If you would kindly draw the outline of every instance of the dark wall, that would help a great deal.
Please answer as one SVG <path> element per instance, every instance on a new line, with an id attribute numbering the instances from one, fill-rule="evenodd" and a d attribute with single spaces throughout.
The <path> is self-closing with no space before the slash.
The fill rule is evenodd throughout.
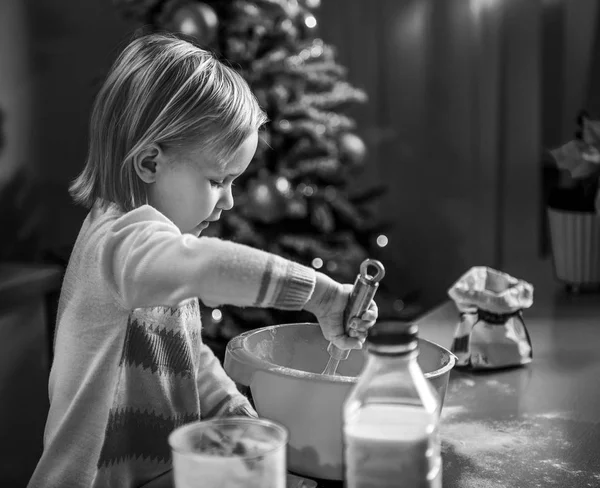
<path id="1" fill-rule="evenodd" d="M 396 223 L 386 253 L 397 269 L 389 277 L 399 283 L 409 281 L 419 289 L 426 305 L 444 299 L 447 288 L 468 268 L 475 265 L 519 268 L 517 263 L 535 258 L 538 209 L 537 169 L 540 146 L 540 33 L 541 1 L 505 0 L 501 2 L 414 0 L 324 0 L 320 17 L 323 36 L 337 46 L 342 62 L 349 67 L 351 79 L 365 88 L 371 99 L 370 105 L 359 111 L 360 127 L 369 142 L 372 163 L 377 169 L 377 176 L 390 186 L 390 193 L 380 212 Z"/>
<path id="2" fill-rule="evenodd" d="M 67 190 L 69 183 L 82 168 L 87 149 L 88 118 L 94 96 L 120 45 L 126 40 L 131 27 L 118 17 L 110 0 L 27 0 L 31 26 L 32 74 L 35 104 L 33 115 L 33 127 L 35 143 L 35 159 L 43 181 L 43 199 L 47 207 L 47 218 L 44 231 L 44 245 L 51 248 L 72 245 L 86 212 L 71 203 Z"/>

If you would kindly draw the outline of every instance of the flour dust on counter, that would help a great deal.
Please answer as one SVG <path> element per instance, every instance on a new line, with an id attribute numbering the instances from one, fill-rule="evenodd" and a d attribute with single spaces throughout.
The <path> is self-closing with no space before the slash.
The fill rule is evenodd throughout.
<path id="1" fill-rule="evenodd" d="M 593 453 L 583 452 L 576 440 L 588 436 L 600 436 L 600 424 L 573 420 L 557 411 L 533 415 L 510 415 L 505 419 L 474 418 L 468 407 L 460 405 L 448 405 L 443 408 L 440 428 L 442 439 L 442 452 L 444 467 L 444 481 L 450 485 L 465 488 L 541 488 L 553 487 L 560 488 L 570 486 L 597 488 L 600 484 L 600 459 Z M 576 468 L 574 463 L 581 467 L 582 457 L 588 457 L 585 463 L 588 469 Z M 456 479 L 447 478 L 447 473 Z"/>

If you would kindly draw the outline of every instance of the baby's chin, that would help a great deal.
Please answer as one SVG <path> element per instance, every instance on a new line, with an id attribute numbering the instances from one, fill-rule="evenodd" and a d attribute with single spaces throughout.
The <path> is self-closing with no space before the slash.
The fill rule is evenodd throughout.
<path id="1" fill-rule="evenodd" d="M 208 227 L 208 223 L 206 222 L 202 222 L 194 228 L 188 231 L 184 232 L 186 234 L 190 234 L 199 237 L 203 230 L 204 230 Z"/>

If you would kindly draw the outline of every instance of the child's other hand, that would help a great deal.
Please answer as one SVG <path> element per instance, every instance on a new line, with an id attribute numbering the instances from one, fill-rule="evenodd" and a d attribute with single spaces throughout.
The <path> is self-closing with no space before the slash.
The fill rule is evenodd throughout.
<path id="1" fill-rule="evenodd" d="M 375 323 L 378 316 L 377 304 L 373 300 L 362 317 L 353 319 L 350 324 L 349 333 L 345 332 L 343 323 L 345 310 L 353 287 L 349 284 L 342 285 L 321 273 L 317 273 L 317 281 L 313 295 L 304 308 L 315 315 L 325 338 L 341 349 L 361 349 L 369 330 Z"/>

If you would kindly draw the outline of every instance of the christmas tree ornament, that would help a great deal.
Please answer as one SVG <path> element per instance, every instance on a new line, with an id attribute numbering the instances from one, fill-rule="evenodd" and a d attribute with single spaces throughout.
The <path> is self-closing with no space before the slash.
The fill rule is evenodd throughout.
<path id="1" fill-rule="evenodd" d="M 354 165 L 358 165 L 363 162 L 367 151 L 366 146 L 361 138 L 355 134 L 350 132 L 341 135 L 339 139 L 339 145 L 341 156 Z"/>
<path id="2" fill-rule="evenodd" d="M 198 2 L 190 0 L 176 3 L 165 26 L 167 29 L 179 32 L 195 38 L 201 46 L 210 46 L 215 40 L 217 35 L 219 22 L 216 12 L 210 6 L 203 2 Z"/>
<path id="3" fill-rule="evenodd" d="M 248 189 L 248 212 L 255 218 L 265 223 L 271 223 L 279 221 L 285 215 L 285 200 L 272 178 L 263 174 L 251 182 Z"/>
<path id="4" fill-rule="evenodd" d="M 319 0 L 304 0 L 304 3 L 307 8 L 312 9 L 316 9 L 320 7 L 321 3 L 321 1 Z"/>

